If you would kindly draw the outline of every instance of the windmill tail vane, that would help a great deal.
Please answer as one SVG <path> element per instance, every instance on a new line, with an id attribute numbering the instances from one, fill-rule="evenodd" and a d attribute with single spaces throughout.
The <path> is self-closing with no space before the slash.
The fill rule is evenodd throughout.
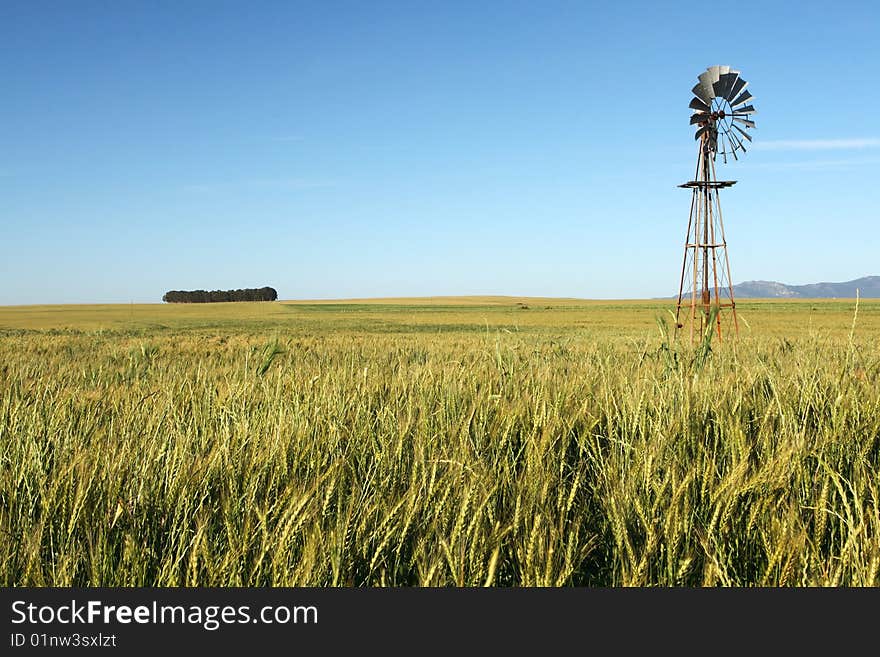
<path id="1" fill-rule="evenodd" d="M 726 165 L 729 157 L 736 160 L 747 151 L 745 143 L 753 140 L 748 131 L 756 127 L 751 117 L 756 111 L 751 102 L 752 96 L 739 72 L 727 66 L 711 66 L 698 76 L 698 82 L 692 89 L 690 124 L 696 126 L 695 138 L 699 145 L 694 179 L 678 186 L 693 190 L 676 309 L 676 333 L 687 331 L 691 342 L 698 341 L 712 322 L 719 341 L 726 335 L 738 335 L 738 326 L 725 231 L 719 195 L 720 190 L 733 186 L 737 181 L 717 179 L 715 165 L 719 155 Z"/>

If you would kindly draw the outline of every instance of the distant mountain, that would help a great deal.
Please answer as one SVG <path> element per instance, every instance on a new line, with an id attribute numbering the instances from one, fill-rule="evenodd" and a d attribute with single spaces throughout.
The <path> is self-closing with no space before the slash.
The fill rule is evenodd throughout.
<path id="1" fill-rule="evenodd" d="M 734 297 L 739 298 L 855 298 L 857 288 L 860 298 L 880 298 L 880 276 L 869 276 L 845 282 L 833 283 L 824 282 L 802 285 L 789 285 L 773 281 L 747 281 L 734 286 Z"/>

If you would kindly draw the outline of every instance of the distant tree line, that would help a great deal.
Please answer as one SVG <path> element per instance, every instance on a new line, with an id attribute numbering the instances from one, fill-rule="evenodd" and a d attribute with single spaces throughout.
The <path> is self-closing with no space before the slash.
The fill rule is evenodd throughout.
<path id="1" fill-rule="evenodd" d="M 223 302 L 254 301 L 277 301 L 277 291 L 270 286 L 254 289 L 219 290 L 207 291 L 203 290 L 183 291 L 168 291 L 163 295 L 162 300 L 168 303 L 200 303 Z"/>

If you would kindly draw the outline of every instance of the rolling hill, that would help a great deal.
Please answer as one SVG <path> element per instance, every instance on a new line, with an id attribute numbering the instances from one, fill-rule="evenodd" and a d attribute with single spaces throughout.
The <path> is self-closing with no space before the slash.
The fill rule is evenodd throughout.
<path id="1" fill-rule="evenodd" d="M 880 276 L 868 276 L 845 282 L 824 282 L 802 285 L 790 285 L 774 281 L 747 281 L 734 286 L 734 296 L 741 298 L 855 298 L 857 289 L 860 297 L 865 298 L 880 298 Z"/>

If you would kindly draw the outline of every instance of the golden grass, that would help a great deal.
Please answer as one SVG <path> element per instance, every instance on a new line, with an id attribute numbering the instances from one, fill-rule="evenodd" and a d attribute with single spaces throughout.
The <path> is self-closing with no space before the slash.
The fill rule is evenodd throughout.
<path id="1" fill-rule="evenodd" d="M 656 333 L 657 315 L 667 316 L 674 305 L 668 300 L 594 300 L 524 297 L 470 297 L 385 298 L 352 300 L 293 300 L 277 302 L 194 304 L 109 304 L 0 306 L 0 329 L 47 330 L 202 330 L 263 331 L 267 329 L 301 330 L 306 323 L 312 328 L 334 330 L 363 330 L 362 320 L 398 327 L 405 332 L 409 325 L 448 325 L 457 329 L 495 327 L 513 330 L 528 328 L 545 331 L 567 331 L 588 328 L 602 335 L 640 335 Z M 739 300 L 738 305 L 742 335 L 769 334 L 797 337 L 818 331 L 840 335 L 848 332 L 855 300 Z M 880 300 L 860 300 L 859 328 L 866 336 L 880 327 Z"/>
<path id="2" fill-rule="evenodd" d="M 194 305 L 46 306 L 0 308 L 0 553 L 2 585 L 548 585 L 838 585 L 877 586 L 880 577 L 880 303 L 862 301 L 854 323 L 854 301 L 740 302 L 743 330 L 740 340 L 692 348 L 663 338 L 669 301 L 601 301 L 474 298 Z"/>

